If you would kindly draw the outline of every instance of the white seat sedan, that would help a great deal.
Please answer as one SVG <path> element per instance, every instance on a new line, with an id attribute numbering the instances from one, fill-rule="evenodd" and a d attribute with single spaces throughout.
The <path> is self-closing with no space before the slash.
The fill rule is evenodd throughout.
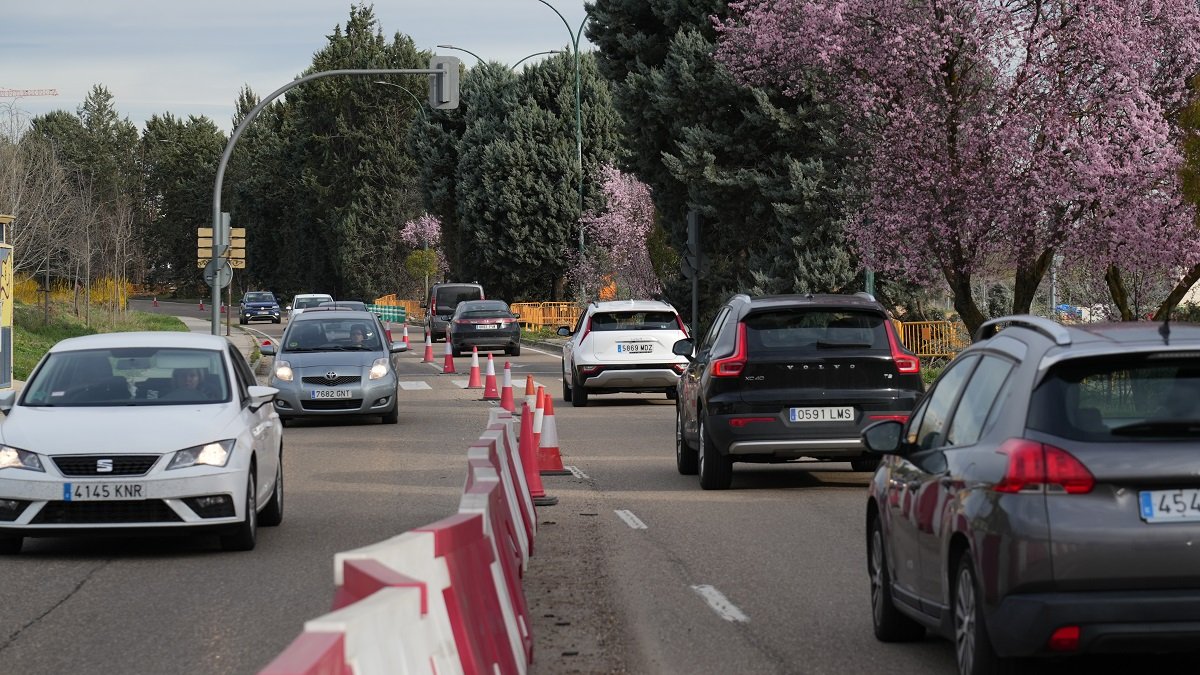
<path id="1" fill-rule="evenodd" d="M 688 363 L 685 357 L 672 353 L 674 342 L 687 336 L 683 323 L 674 307 L 663 301 L 629 300 L 590 303 L 573 330 L 565 327 L 559 329 L 557 334 L 571 338 L 563 348 L 563 399 L 577 407 L 587 406 L 589 395 L 622 392 L 645 393 L 665 393 L 669 399 L 675 398 L 678 380 Z"/>
<path id="2" fill-rule="evenodd" d="M 53 537 L 80 534 L 217 534 L 225 550 L 250 550 L 256 545 L 257 525 L 277 526 L 283 518 L 282 427 L 271 403 L 278 390 L 258 385 L 243 355 L 222 337 L 190 333 L 144 332 L 100 334 L 62 340 L 45 355 L 20 393 L 0 392 L 0 411 L 6 415 L 0 427 L 0 553 L 19 553 L 24 537 Z"/>

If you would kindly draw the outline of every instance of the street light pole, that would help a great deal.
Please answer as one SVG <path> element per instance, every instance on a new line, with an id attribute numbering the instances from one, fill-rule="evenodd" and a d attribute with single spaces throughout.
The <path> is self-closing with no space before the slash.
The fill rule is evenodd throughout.
<path id="1" fill-rule="evenodd" d="M 471 51 L 457 46 L 446 44 L 437 45 L 438 48 L 442 48 L 447 49 L 456 50 L 464 52 L 476 58 L 479 63 L 484 63 L 485 61 L 482 57 Z"/>
<path id="2" fill-rule="evenodd" d="M 559 54 L 563 53 L 562 50 L 548 50 L 534 53 L 526 56 L 522 58 L 510 66 L 510 70 L 515 70 L 516 66 L 525 61 L 536 56 L 548 54 Z"/>
<path id="3" fill-rule="evenodd" d="M 413 99 L 416 104 L 416 110 L 419 112 L 423 119 L 426 119 L 426 114 L 424 111 L 424 105 L 420 99 L 412 92 L 404 86 L 390 82 L 384 81 L 373 81 L 374 84 L 384 85 L 397 88 L 406 93 L 409 97 Z"/>
<path id="4" fill-rule="evenodd" d="M 584 249 L 584 235 L 582 223 L 584 196 L 584 176 L 582 152 L 581 103 L 581 82 L 579 40 L 583 29 L 591 15 L 586 13 L 577 31 L 572 31 L 570 24 L 560 12 L 546 0 L 537 0 L 550 8 L 562 21 L 567 29 L 570 37 L 574 58 L 575 80 L 575 110 L 577 153 L 577 163 L 579 174 L 578 205 L 579 216 L 581 220 L 579 234 L 579 249 L 581 256 Z"/>

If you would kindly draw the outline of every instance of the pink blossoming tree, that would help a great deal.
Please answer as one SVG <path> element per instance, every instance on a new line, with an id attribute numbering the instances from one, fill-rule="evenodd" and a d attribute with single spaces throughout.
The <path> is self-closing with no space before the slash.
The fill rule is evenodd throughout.
<path id="1" fill-rule="evenodd" d="M 718 26 L 721 42 L 718 57 L 745 83 L 779 85 L 792 92 L 814 89 L 844 106 L 848 132 L 860 143 L 867 196 L 847 230 L 865 264 L 916 279 L 942 278 L 952 291 L 956 309 L 971 331 L 986 318 L 971 293 L 973 277 L 1001 274 L 1015 278 L 1013 312 L 1026 312 L 1055 255 L 1101 274 L 1126 318 L 1122 273 L 1169 273 L 1200 262 L 1193 208 L 1181 199 L 1178 174 L 1181 162 L 1178 112 L 1187 104 L 1188 79 L 1200 65 L 1200 9 L 1193 0 L 748 0 L 733 5 L 733 18 Z"/>
<path id="2" fill-rule="evenodd" d="M 617 298 L 649 298 L 661 292 L 660 282 L 654 271 L 647 247 L 647 240 L 654 225 L 654 208 L 649 187 L 631 175 L 623 173 L 611 164 L 601 168 L 601 183 L 606 205 L 600 210 L 586 214 L 582 220 L 586 240 L 589 244 L 589 257 L 573 267 L 572 282 L 582 283 L 592 297 L 598 297 L 600 288 L 606 284 L 605 278 L 616 284 Z"/>
<path id="3" fill-rule="evenodd" d="M 413 248 L 405 260 L 405 268 L 415 277 L 429 276 L 447 273 L 449 269 L 447 261 L 441 246 L 441 221 L 435 216 L 425 214 L 417 218 L 406 222 L 400 232 L 400 241 Z"/>

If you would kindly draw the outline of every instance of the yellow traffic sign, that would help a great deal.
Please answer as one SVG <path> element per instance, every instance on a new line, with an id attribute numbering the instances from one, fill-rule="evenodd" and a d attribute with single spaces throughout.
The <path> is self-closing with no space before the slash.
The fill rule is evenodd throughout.
<path id="1" fill-rule="evenodd" d="M 237 268 L 242 269 L 246 267 L 246 260 L 243 258 L 234 258 L 229 260 L 232 268 Z"/>
<path id="2" fill-rule="evenodd" d="M 231 238 L 245 238 L 246 234 L 246 228 L 242 227 L 231 228 Z"/>
<path id="3" fill-rule="evenodd" d="M 245 249 L 245 238 L 233 238 L 230 243 L 230 247 L 236 249 Z"/>
<path id="4" fill-rule="evenodd" d="M 213 241 L 211 237 L 198 237 L 197 246 L 203 248 L 211 248 L 213 244 Z"/>
<path id="5" fill-rule="evenodd" d="M 209 264 L 210 258 L 197 258 L 197 267 L 203 269 Z"/>
<path id="6" fill-rule="evenodd" d="M 211 238 L 213 235 L 213 229 L 210 227 L 197 227 L 197 233 L 198 237 L 207 237 Z"/>

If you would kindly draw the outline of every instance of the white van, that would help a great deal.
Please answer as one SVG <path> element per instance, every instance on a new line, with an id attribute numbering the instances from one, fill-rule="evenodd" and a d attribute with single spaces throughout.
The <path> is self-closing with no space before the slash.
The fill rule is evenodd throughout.
<path id="1" fill-rule="evenodd" d="M 287 307 L 289 323 L 296 316 L 300 314 L 307 308 L 312 308 L 317 306 L 323 302 L 333 302 L 332 296 L 328 294 L 297 294 L 293 298 L 291 303 Z"/>

